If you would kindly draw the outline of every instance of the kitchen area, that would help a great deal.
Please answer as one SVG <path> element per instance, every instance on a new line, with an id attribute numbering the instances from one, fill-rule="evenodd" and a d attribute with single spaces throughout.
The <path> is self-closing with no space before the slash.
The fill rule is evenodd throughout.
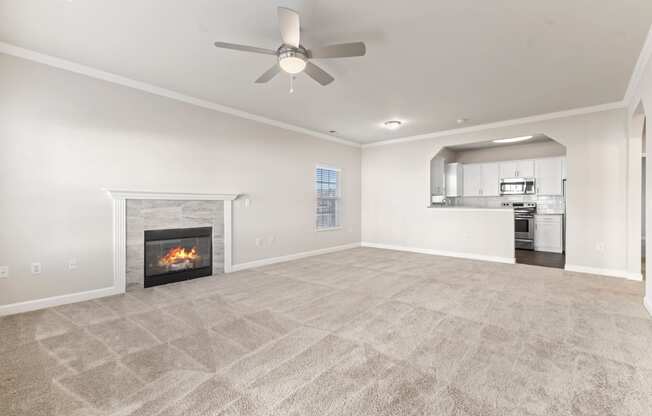
<path id="1" fill-rule="evenodd" d="M 566 166 L 565 147 L 543 134 L 521 137 L 498 139 L 492 141 L 445 147 L 432 158 L 430 164 L 430 207 L 434 209 L 455 209 L 513 210 L 513 236 L 515 261 L 519 263 L 558 268 L 564 268 L 565 263 L 566 193 Z"/>

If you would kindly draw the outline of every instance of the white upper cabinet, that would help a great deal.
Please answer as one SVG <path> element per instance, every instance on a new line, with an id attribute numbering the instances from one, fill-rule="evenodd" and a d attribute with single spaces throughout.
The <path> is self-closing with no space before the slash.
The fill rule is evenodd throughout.
<path id="1" fill-rule="evenodd" d="M 554 157 L 552 158 L 535 159 L 535 173 L 537 194 L 542 195 L 562 195 L 563 190 L 562 185 L 563 157 Z"/>
<path id="2" fill-rule="evenodd" d="M 521 160 L 517 162 L 517 177 L 531 178 L 535 177 L 535 164 L 534 160 Z"/>
<path id="3" fill-rule="evenodd" d="M 500 178 L 506 178 L 525 177 L 529 178 L 534 176 L 534 160 L 517 160 L 513 161 L 505 161 L 499 163 L 500 167 Z"/>
<path id="4" fill-rule="evenodd" d="M 516 174 L 517 170 L 517 162 L 515 161 L 503 161 L 505 162 L 500 162 L 500 177 L 503 178 L 513 178 L 517 176 Z"/>
<path id="5" fill-rule="evenodd" d="M 430 164 L 431 166 L 431 180 L 430 184 L 432 196 L 439 196 L 443 197 L 445 194 L 445 158 L 438 156 L 432 159 Z"/>
<path id="6" fill-rule="evenodd" d="M 473 164 L 465 164 L 463 167 L 463 196 L 499 196 L 500 170 L 498 163 L 475 163 Z"/>
<path id="7" fill-rule="evenodd" d="M 482 196 L 482 186 L 483 182 L 482 177 L 482 164 L 463 164 L 463 196 Z"/>
<path id="8" fill-rule="evenodd" d="M 483 163 L 482 166 L 482 196 L 500 196 L 500 168 L 498 163 Z"/>
<path id="9" fill-rule="evenodd" d="M 456 171 L 446 174 L 447 182 L 450 175 L 457 178 L 457 183 L 462 184 L 462 192 L 452 183 L 447 186 L 447 196 L 500 196 L 500 179 L 513 178 L 536 178 L 536 193 L 540 195 L 550 195 L 555 196 L 562 195 L 563 191 L 562 181 L 565 177 L 565 157 L 548 157 L 548 158 L 482 163 L 476 163 L 466 164 L 460 169 L 457 163 L 448 165 Z M 458 179 L 463 170 L 463 180 Z"/>
<path id="10" fill-rule="evenodd" d="M 447 197 L 458 197 L 463 196 L 463 169 L 461 163 L 450 163 L 446 165 L 446 178 L 445 189 Z"/>

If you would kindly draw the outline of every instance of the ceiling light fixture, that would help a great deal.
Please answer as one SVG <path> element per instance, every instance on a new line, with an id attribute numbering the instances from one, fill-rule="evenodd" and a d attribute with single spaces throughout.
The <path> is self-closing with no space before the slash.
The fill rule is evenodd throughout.
<path id="1" fill-rule="evenodd" d="M 392 120 L 384 122 L 384 127 L 390 130 L 395 130 L 401 127 L 402 123 L 401 121 L 395 120 Z"/>
<path id="2" fill-rule="evenodd" d="M 498 139 L 492 141 L 495 143 L 511 143 L 524 141 L 532 139 L 535 136 L 523 136 L 519 137 L 510 138 L 502 139 Z"/>
<path id="3" fill-rule="evenodd" d="M 287 73 L 292 74 L 297 74 L 301 72 L 305 69 L 306 65 L 306 61 L 307 57 L 303 53 L 298 50 L 288 50 L 281 52 L 278 59 L 280 68 Z"/>

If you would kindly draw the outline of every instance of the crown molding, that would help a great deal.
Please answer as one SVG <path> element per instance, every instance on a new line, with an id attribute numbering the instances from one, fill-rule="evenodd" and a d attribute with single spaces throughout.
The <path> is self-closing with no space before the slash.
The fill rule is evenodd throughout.
<path id="1" fill-rule="evenodd" d="M 642 49 L 633 71 L 625 94 L 624 101 L 632 111 L 638 103 L 638 92 L 637 90 L 640 84 L 643 73 L 648 63 L 652 57 L 652 26 L 648 33 Z"/>
<path id="2" fill-rule="evenodd" d="M 139 81 L 56 57 L 23 48 L 4 42 L 0 42 L 0 52 L 9 55 L 36 62 L 108 82 L 120 85 L 196 106 L 268 125 L 298 133 L 309 135 L 316 138 L 353 147 L 361 147 L 360 143 L 345 139 L 330 136 L 320 132 L 250 113 L 241 110 L 194 97 L 154 85 Z"/>
<path id="3" fill-rule="evenodd" d="M 563 118 L 606 111 L 617 109 L 625 109 L 627 106 L 624 101 L 618 101 L 599 105 L 543 114 L 521 118 L 483 124 L 462 128 L 438 131 L 424 134 L 380 141 L 362 145 L 362 149 L 373 147 L 417 141 L 436 138 L 459 134 L 471 133 L 485 130 L 526 124 Z"/>

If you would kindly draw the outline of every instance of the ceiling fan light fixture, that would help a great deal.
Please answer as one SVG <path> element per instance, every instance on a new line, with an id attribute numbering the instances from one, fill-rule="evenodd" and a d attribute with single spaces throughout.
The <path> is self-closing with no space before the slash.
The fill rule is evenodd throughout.
<path id="1" fill-rule="evenodd" d="M 306 56 L 302 52 L 291 50 L 282 52 L 279 56 L 279 65 L 284 72 L 291 74 L 297 74 L 301 72 L 306 68 L 307 60 Z"/>
<path id="2" fill-rule="evenodd" d="M 287 73 L 292 74 L 297 74 L 303 71 L 306 67 L 306 63 L 303 59 L 296 57 L 288 57 L 279 60 L 279 64 L 283 70 Z"/>

